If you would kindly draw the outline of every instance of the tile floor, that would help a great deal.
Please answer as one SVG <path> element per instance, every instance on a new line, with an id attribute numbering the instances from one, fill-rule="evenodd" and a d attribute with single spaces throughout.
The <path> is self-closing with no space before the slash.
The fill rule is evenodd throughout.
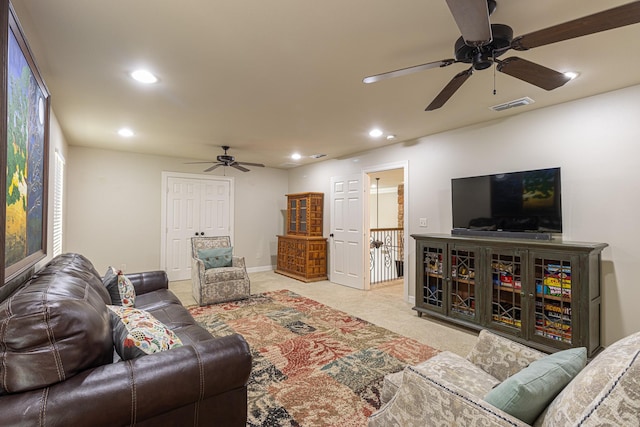
<path id="1" fill-rule="evenodd" d="M 251 293 L 255 294 L 274 290 L 286 289 L 363 319 L 441 350 L 448 350 L 463 356 L 467 354 L 476 340 L 477 334 L 427 317 L 418 317 L 411 304 L 404 301 L 402 295 L 402 282 L 398 281 L 388 284 L 379 284 L 369 291 L 358 290 L 325 281 L 306 283 L 283 276 L 272 271 L 249 273 L 251 282 Z M 195 301 L 191 294 L 191 280 L 170 282 L 170 288 L 180 299 L 185 306 L 194 305 Z"/>

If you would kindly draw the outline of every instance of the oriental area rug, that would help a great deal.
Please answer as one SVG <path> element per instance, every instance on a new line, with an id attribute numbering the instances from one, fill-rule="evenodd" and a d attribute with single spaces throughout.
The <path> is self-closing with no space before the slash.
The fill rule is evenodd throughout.
<path id="1" fill-rule="evenodd" d="M 368 417 L 380 407 L 380 394 L 384 376 L 425 360 L 435 355 L 438 351 L 417 341 L 400 335 L 287 290 L 282 290 L 253 295 L 245 300 L 189 309 L 195 320 L 217 337 L 237 333 L 243 335 L 251 348 L 253 365 L 248 385 L 248 426 L 298 426 L 305 427 L 328 426 L 366 426 Z"/>

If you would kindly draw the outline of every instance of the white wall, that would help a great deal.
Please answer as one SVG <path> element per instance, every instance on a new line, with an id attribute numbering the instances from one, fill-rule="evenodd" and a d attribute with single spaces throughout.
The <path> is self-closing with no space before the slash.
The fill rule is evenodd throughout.
<path id="1" fill-rule="evenodd" d="M 184 165 L 185 160 L 166 157 L 71 146 L 67 160 L 68 178 L 67 194 L 68 198 L 66 242 L 65 251 L 82 253 L 92 261 L 98 271 L 102 272 L 110 265 L 127 265 L 126 271 L 132 272 L 159 269 L 161 265 L 161 173 L 165 171 L 200 173 L 203 165 Z M 226 175 L 234 177 L 235 193 L 235 231 L 234 253 L 244 257 L 248 268 L 271 268 L 275 263 L 277 234 L 283 234 L 281 209 L 285 209 L 287 188 L 287 171 L 269 168 L 254 168 L 249 174 L 227 168 Z"/>
<path id="2" fill-rule="evenodd" d="M 569 103 L 532 111 L 509 117 L 374 150 L 344 160 L 331 160 L 291 170 L 289 174 L 289 191 L 321 191 L 328 195 L 330 177 L 350 174 L 392 162 L 409 161 L 407 198 L 408 234 L 435 233 L 449 233 L 452 226 L 450 178 L 558 166 L 562 169 L 563 236 L 565 240 L 605 242 L 610 245 L 603 253 L 603 340 L 605 345 L 640 329 L 640 286 L 636 285 L 640 261 L 638 216 L 640 211 L 640 193 L 635 189 L 640 183 L 640 85 Z M 410 294 L 414 295 L 415 281 L 413 270 L 415 263 L 415 248 L 411 242 L 408 266 L 405 262 L 405 273 L 410 279 Z M 325 197 L 325 236 L 330 233 L 328 197 Z M 428 228 L 420 228 L 417 220 L 422 217 L 428 219 Z"/>
<path id="3" fill-rule="evenodd" d="M 382 189 L 378 192 L 374 189 L 372 189 L 369 196 L 370 211 L 370 228 L 398 228 L 398 200 L 397 189 Z"/>

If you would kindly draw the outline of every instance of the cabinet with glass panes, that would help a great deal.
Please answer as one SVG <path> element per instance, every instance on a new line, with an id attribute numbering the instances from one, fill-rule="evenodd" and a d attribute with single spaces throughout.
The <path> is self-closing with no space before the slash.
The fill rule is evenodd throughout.
<path id="1" fill-rule="evenodd" d="M 478 264 L 479 248 L 472 246 L 440 244 L 433 242 L 424 242 L 418 241 L 417 253 L 421 260 L 419 264 L 419 277 L 416 291 L 418 306 L 433 314 L 440 316 L 455 318 L 462 322 L 478 323 L 480 319 L 476 306 L 479 292 L 476 286 L 476 265 Z M 419 315 L 426 311 L 418 310 Z"/>
<path id="2" fill-rule="evenodd" d="M 323 237 L 323 193 L 307 192 L 307 193 L 286 194 L 287 199 L 286 234 L 277 236 L 278 240 L 277 253 L 277 260 L 275 272 L 306 282 L 318 281 L 327 279 L 327 239 Z"/>
<path id="3" fill-rule="evenodd" d="M 416 241 L 416 310 L 420 316 L 424 314 L 477 330 L 487 328 L 543 351 L 551 352 L 561 349 L 583 346 L 587 347 L 589 358 L 601 350 L 600 335 L 600 276 L 601 252 L 608 245 L 601 243 L 565 242 L 558 240 L 545 241 L 469 236 L 434 235 L 412 235 Z"/>

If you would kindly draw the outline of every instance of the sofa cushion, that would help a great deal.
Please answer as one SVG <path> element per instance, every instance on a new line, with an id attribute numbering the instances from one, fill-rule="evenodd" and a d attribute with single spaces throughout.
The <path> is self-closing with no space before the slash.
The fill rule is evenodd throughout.
<path id="1" fill-rule="evenodd" d="M 547 427 L 562 425 L 640 425 L 640 331 L 614 343 L 597 355 L 557 397 L 549 406 L 547 412 L 535 424 Z"/>
<path id="2" fill-rule="evenodd" d="M 2 364 L 2 374 L 0 378 L 0 394 L 12 393 L 41 388 L 67 379 L 83 370 L 111 362 L 113 355 L 113 345 L 109 317 L 104 299 L 108 295 L 102 285 L 99 275 L 87 259 L 77 254 L 66 254 L 54 259 L 8 298 L 0 304 L 0 360 Z"/>
<path id="3" fill-rule="evenodd" d="M 485 397 L 486 401 L 496 407 L 528 423 L 532 424 L 555 397 L 584 367 L 586 363 L 586 348 L 582 347 L 558 352 L 535 361 L 519 372 L 508 378 L 493 389 Z"/>
<path id="4" fill-rule="evenodd" d="M 468 360 L 496 378 L 501 382 L 529 365 L 536 360 L 546 356 L 545 354 L 507 338 L 500 336 L 484 328 L 480 333 L 477 341 L 473 348 L 467 356 Z"/>
<path id="5" fill-rule="evenodd" d="M 169 328 L 146 311 L 130 307 L 116 306 L 110 305 L 106 307 L 110 310 L 111 316 L 111 323 L 113 331 L 113 340 L 116 351 L 122 360 L 128 360 L 154 353 L 182 346 L 182 342 Z"/>
<path id="6" fill-rule="evenodd" d="M 111 298 L 111 304 L 129 307 L 134 307 L 135 305 L 136 297 L 135 288 L 129 279 L 121 271 L 109 266 L 102 282 L 108 291 Z"/>
<path id="7" fill-rule="evenodd" d="M 222 247 L 216 248 L 202 249 L 198 250 L 198 258 L 203 261 L 206 269 L 225 267 L 230 267 L 232 264 L 232 247 Z"/>
<path id="8" fill-rule="evenodd" d="M 205 270 L 204 278 L 206 283 L 216 283 L 232 281 L 237 280 L 244 280 L 246 276 L 246 270 L 242 267 L 223 267 L 220 268 Z"/>

